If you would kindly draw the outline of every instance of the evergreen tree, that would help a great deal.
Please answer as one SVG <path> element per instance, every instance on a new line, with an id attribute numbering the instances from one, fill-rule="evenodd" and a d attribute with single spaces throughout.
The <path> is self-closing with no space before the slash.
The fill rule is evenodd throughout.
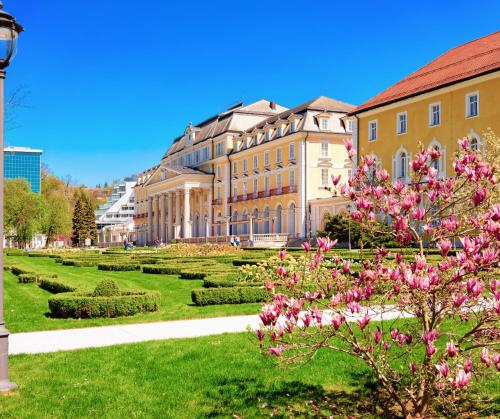
<path id="1" fill-rule="evenodd" d="M 73 215 L 73 231 L 72 242 L 74 246 L 84 246 L 86 240 L 90 239 L 93 245 L 97 242 L 97 234 L 94 209 L 90 197 L 81 189 L 76 193 L 75 200 L 75 205 Z"/>

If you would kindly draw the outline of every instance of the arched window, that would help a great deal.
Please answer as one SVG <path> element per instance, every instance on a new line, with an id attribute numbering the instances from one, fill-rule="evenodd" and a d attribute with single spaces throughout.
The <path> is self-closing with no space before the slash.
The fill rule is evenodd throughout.
<path id="1" fill-rule="evenodd" d="M 236 211 L 233 212 L 232 221 L 232 233 L 233 235 L 237 235 L 238 233 L 238 223 L 237 225 L 238 219 L 238 212 Z"/>
<path id="2" fill-rule="evenodd" d="M 222 216 L 220 212 L 219 212 L 217 216 L 217 236 L 222 236 Z"/>
<path id="3" fill-rule="evenodd" d="M 244 209 L 242 216 L 242 222 L 243 220 L 244 224 L 242 224 L 242 233 L 243 235 L 247 235 L 248 233 L 248 213 L 246 209 Z"/>
<path id="4" fill-rule="evenodd" d="M 472 137 L 470 141 L 470 145 L 471 149 L 475 150 L 476 152 L 479 148 L 479 142 L 477 138 L 476 137 Z"/>
<path id="5" fill-rule="evenodd" d="M 293 202 L 289 205 L 288 214 L 288 233 L 293 235 L 294 233 L 295 235 L 296 217 L 296 208 L 294 203 Z"/>
<path id="6" fill-rule="evenodd" d="M 269 234 L 270 232 L 270 211 L 268 206 L 267 205 L 264 209 L 263 217 L 264 219 L 263 226 L 264 224 L 264 234 Z"/>
<path id="7" fill-rule="evenodd" d="M 282 233 L 282 207 L 280 203 L 276 208 L 276 212 L 275 225 L 274 232 L 278 234 Z"/>
<path id="8" fill-rule="evenodd" d="M 431 167 L 432 167 L 438 171 L 439 174 L 441 170 L 440 164 L 441 160 L 441 155 L 440 157 L 431 161 Z M 438 151 L 441 151 L 439 145 L 434 145 L 433 148 Z"/>
<path id="9" fill-rule="evenodd" d="M 400 153 L 399 160 L 399 166 L 400 164 L 399 173 L 399 177 L 403 179 L 406 179 L 407 175 L 408 163 L 408 159 L 407 155 L 404 151 Z"/>
<path id="10" fill-rule="evenodd" d="M 257 208 L 255 208 L 253 212 L 253 233 L 255 234 L 259 234 L 259 224 L 258 220 L 259 216 L 259 213 Z"/>

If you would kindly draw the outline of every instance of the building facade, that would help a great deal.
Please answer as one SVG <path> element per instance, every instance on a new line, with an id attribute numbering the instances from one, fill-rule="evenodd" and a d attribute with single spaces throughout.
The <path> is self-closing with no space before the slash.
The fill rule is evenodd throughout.
<path id="1" fill-rule="evenodd" d="M 262 100 L 247 106 L 238 105 L 195 126 L 189 125 L 182 136 L 178 137 L 157 166 L 139 175 L 136 190 L 136 234 L 139 245 L 155 241 L 168 242 L 175 238 L 194 242 L 200 239 L 225 240 L 232 234 L 255 243 L 272 240 L 285 241 L 305 237 L 311 232 L 310 201 L 330 197 L 330 176 L 340 174 L 347 180 L 350 169 L 342 140 L 351 136 L 342 119 L 354 106 L 330 98 L 320 97 L 292 109 L 285 108 L 273 102 Z"/>
<path id="2" fill-rule="evenodd" d="M 353 140 L 359 151 L 358 155 L 372 155 L 379 166 L 388 170 L 394 179 L 409 180 L 409 163 L 417 149 L 420 140 L 426 148 L 430 146 L 440 150 L 442 156 L 435 164 L 441 176 L 453 176 L 452 162 L 458 147 L 457 140 L 465 136 L 470 136 L 472 146 L 481 150 L 483 135 L 489 129 L 500 135 L 500 31 L 452 49 L 417 71 L 355 109 L 349 114 L 353 122 Z"/>
<path id="3" fill-rule="evenodd" d="M 26 147 L 4 147 L 4 175 L 5 179 L 13 179 L 24 178 L 31 186 L 31 192 L 40 193 L 41 189 L 41 156 L 43 152 L 42 150 L 37 150 Z"/>
<path id="4" fill-rule="evenodd" d="M 137 182 L 125 182 L 114 186 L 112 194 L 105 203 L 100 206 L 95 212 L 96 216 L 96 223 L 98 235 L 98 245 L 104 246 L 105 245 L 120 244 L 126 239 L 130 241 L 135 240 L 134 216 L 135 212 L 135 198 L 134 187 Z"/>

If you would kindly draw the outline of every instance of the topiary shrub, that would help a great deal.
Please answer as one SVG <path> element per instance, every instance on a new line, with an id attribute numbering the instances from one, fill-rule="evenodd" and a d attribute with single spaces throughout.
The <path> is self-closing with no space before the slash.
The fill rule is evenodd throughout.
<path id="1" fill-rule="evenodd" d="M 106 297 L 99 296 L 97 297 L 92 294 L 86 293 L 66 293 L 50 297 L 48 301 L 52 316 L 59 318 L 77 318 L 81 319 L 85 318 L 108 317 L 130 316 L 142 312 L 152 312 L 158 310 L 160 301 L 160 293 L 156 291 L 151 292 L 135 291 L 121 291 L 119 295 Z"/>
<path id="2" fill-rule="evenodd" d="M 76 288 L 75 287 L 64 284 L 58 281 L 54 281 L 53 279 L 40 278 L 39 283 L 39 287 L 53 294 L 66 293 L 71 292 L 75 292 Z"/>
<path id="3" fill-rule="evenodd" d="M 33 274 L 35 273 L 26 269 L 14 266 L 11 268 L 11 272 L 15 275 L 18 276 L 24 274 Z"/>
<path id="4" fill-rule="evenodd" d="M 257 265 L 261 262 L 253 260 L 252 260 L 233 260 L 232 262 L 233 266 L 238 266 L 253 265 Z"/>
<path id="5" fill-rule="evenodd" d="M 27 256 L 27 252 L 21 249 L 10 249 L 6 251 L 6 255 L 9 256 Z"/>
<path id="6" fill-rule="evenodd" d="M 31 257 L 47 257 L 48 255 L 46 253 L 36 252 L 28 252 L 28 256 Z"/>
<path id="7" fill-rule="evenodd" d="M 136 271 L 141 270 L 141 268 L 140 264 L 133 264 L 105 263 L 99 263 L 98 266 L 98 270 L 111 271 Z"/>
<path id="8" fill-rule="evenodd" d="M 192 290 L 192 299 L 193 303 L 199 306 L 227 304 L 255 303 L 264 301 L 266 297 L 266 291 L 260 287 L 232 287 L 228 288 L 200 288 Z"/>
<path id="9" fill-rule="evenodd" d="M 38 276 L 35 274 L 22 274 L 18 276 L 18 282 L 21 283 L 25 284 L 28 283 L 33 283 L 38 282 Z"/>
<path id="10" fill-rule="evenodd" d="M 204 288 L 220 288 L 243 287 L 254 287 L 258 285 L 257 283 L 253 282 L 245 282 L 234 280 L 229 279 L 213 278 L 209 278 L 204 280 L 203 285 Z"/>
<path id="11" fill-rule="evenodd" d="M 181 279 L 196 280 L 201 280 L 205 278 L 207 274 L 202 272 L 188 271 L 181 271 L 180 276 Z"/>
<path id="12" fill-rule="evenodd" d="M 155 274 L 174 275 L 178 275 L 181 273 L 181 269 L 179 268 L 172 267 L 168 266 L 154 265 L 155 266 L 144 265 L 142 268 L 142 272 L 148 274 Z"/>
<path id="13" fill-rule="evenodd" d="M 120 292 L 117 284 L 114 280 L 110 279 L 104 279 L 98 283 L 95 289 L 94 288 L 93 296 L 98 297 L 98 296 L 103 297 L 108 297 L 113 296 L 120 295 Z"/>

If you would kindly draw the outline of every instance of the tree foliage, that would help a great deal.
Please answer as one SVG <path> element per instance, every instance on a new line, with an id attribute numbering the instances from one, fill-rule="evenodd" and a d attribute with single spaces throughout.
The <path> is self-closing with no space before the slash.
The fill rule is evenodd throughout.
<path id="1" fill-rule="evenodd" d="M 92 244 L 95 244 L 97 240 L 97 233 L 95 219 L 94 206 L 91 199 L 82 187 L 75 192 L 75 202 L 72 220 L 73 229 L 72 242 L 74 246 L 84 246 L 87 239 L 90 239 Z"/>
<path id="2" fill-rule="evenodd" d="M 459 141 L 460 152 L 453 165 L 454 178 L 442 179 L 432 163 L 441 157 L 439 150 L 420 148 L 411 164 L 411 182 L 391 182 L 387 170 L 378 170 L 371 156 L 363 157 L 354 178 L 339 188 L 341 194 L 351 200 L 355 208 L 350 216 L 374 235 L 381 229 L 376 217 L 392 217 L 391 229 L 400 245 L 417 244 L 416 251 L 390 251 L 381 246 L 374 252 L 361 251 L 358 263 L 329 253 L 336 243 L 328 238 L 318 238 L 318 251 L 312 252 L 308 243 L 304 244 L 305 254 L 296 259 L 283 251 L 255 273 L 273 295 L 273 301 L 263 307 L 261 318 L 263 326 L 256 332 L 263 351 L 285 362 L 295 362 L 309 358 L 322 348 L 340 351 L 357 358 L 371 368 L 392 411 L 405 417 L 432 417 L 434 407 L 439 405 L 449 416 L 456 416 L 457 399 L 468 395 L 468 389 L 500 370 L 499 336 L 500 296 L 499 266 L 500 262 L 500 205 L 495 198 L 497 166 L 489 164 L 465 139 Z M 351 141 L 345 141 L 351 159 L 354 154 Z M 450 251 L 455 241 L 461 242 L 456 253 Z M 441 257 L 437 260 L 433 256 L 437 248 Z M 446 324 L 460 326 L 449 329 Z"/>

